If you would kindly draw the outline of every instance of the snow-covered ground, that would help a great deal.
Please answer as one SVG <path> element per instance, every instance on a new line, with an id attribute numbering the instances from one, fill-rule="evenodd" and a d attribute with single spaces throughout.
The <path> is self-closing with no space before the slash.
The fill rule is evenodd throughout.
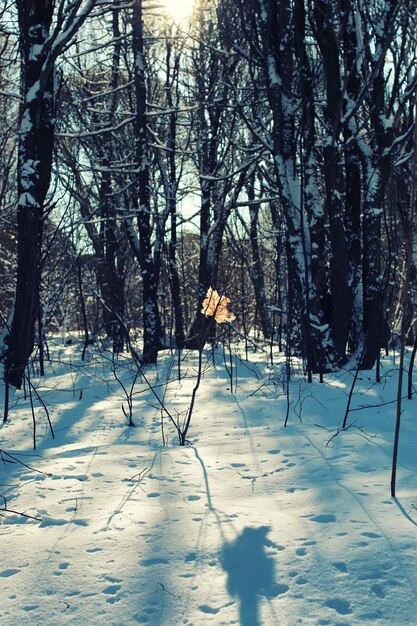
<path id="1" fill-rule="evenodd" d="M 162 445 L 160 406 L 144 381 L 138 379 L 133 392 L 133 428 L 129 428 L 121 406 L 128 407 L 122 385 L 115 380 L 111 358 L 96 356 L 81 364 L 77 345 L 53 351 L 46 378 L 31 380 L 48 409 L 56 437 L 52 439 L 44 410 L 33 393 L 37 426 L 37 450 L 33 452 L 31 408 L 22 391 L 12 393 L 10 422 L 0 428 L 0 448 L 9 454 L 0 465 L 0 493 L 7 498 L 7 508 L 39 518 L 41 522 L 7 511 L 0 519 L 0 623 L 12 626 L 31 624 L 52 625 L 203 625 L 378 625 L 401 626 L 417 624 L 417 444 L 416 399 L 404 402 L 396 501 L 389 496 L 397 368 L 391 357 L 383 359 L 382 382 L 376 385 L 372 371 L 363 373 L 357 383 L 352 410 L 347 422 L 355 425 L 326 444 L 343 419 L 353 374 L 348 371 L 308 384 L 297 371 L 291 373 L 289 427 L 283 428 L 287 403 L 283 363 L 268 367 L 262 354 L 234 362 L 237 387 L 232 394 L 222 351 L 205 355 L 204 372 L 185 448 L 179 447 L 175 428 L 163 417 L 166 446 Z M 186 410 L 196 377 L 196 354 L 184 355 L 178 383 L 176 357 L 166 352 L 157 367 L 146 372 L 171 414 Z M 124 358 L 114 368 L 127 393 L 135 371 L 130 359 Z M 30 467 L 12 462 L 15 457 Z"/>

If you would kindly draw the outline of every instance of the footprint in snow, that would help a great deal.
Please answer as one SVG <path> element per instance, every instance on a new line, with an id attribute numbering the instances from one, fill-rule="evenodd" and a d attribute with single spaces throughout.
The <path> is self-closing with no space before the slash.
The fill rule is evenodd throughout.
<path id="1" fill-rule="evenodd" d="M 55 571 L 54 574 L 56 576 L 61 576 L 63 572 L 64 571 L 68 568 L 70 564 L 67 562 L 63 562 L 59 564 L 58 569 L 60 571 Z"/>
<path id="2" fill-rule="evenodd" d="M 310 520 L 315 522 L 318 523 L 332 523 L 337 521 L 337 519 L 335 515 L 331 514 L 318 514 L 320 515 L 315 515 L 310 518 Z"/>
<path id="3" fill-rule="evenodd" d="M 121 598 L 116 595 L 121 588 L 121 584 L 112 584 L 114 585 L 110 585 L 102 590 L 102 593 L 108 596 L 106 599 L 106 603 L 114 604 L 120 600 L 120 599 Z"/>
<path id="4" fill-rule="evenodd" d="M 375 584 L 371 586 L 371 591 L 380 598 L 382 599 L 385 598 L 385 594 L 386 595 L 383 587 L 379 584 Z"/>
<path id="5" fill-rule="evenodd" d="M 332 564 L 334 565 L 334 566 L 339 572 L 343 573 L 347 573 L 347 568 L 345 563 L 343 562 L 336 562 Z"/>
<path id="6" fill-rule="evenodd" d="M 106 595 L 114 595 L 121 589 L 121 585 L 119 584 L 113 584 L 108 586 L 102 590 L 102 593 Z"/>
<path id="7" fill-rule="evenodd" d="M 64 475 L 63 478 L 65 480 L 76 480 L 80 482 L 82 482 L 88 480 L 88 476 L 85 474 L 77 474 L 73 475 Z"/>
<path id="8" fill-rule="evenodd" d="M 96 547 L 92 548 L 86 549 L 86 552 L 89 553 L 93 553 L 102 551 L 102 548 Z"/>
<path id="9" fill-rule="evenodd" d="M 17 568 L 9 568 L 11 569 L 7 569 L 0 572 L 0 577 L 7 578 L 15 575 L 22 571 L 21 569 Z"/>
<path id="10" fill-rule="evenodd" d="M 217 614 L 219 611 L 219 609 L 214 607 L 210 607 L 206 605 L 200 605 L 199 608 L 203 613 L 210 614 Z"/>
<path id="11" fill-rule="evenodd" d="M 123 580 L 107 575 L 106 576 L 102 576 L 102 578 L 106 581 L 110 582 L 111 583 L 121 583 L 122 581 Z M 110 561 L 108 562 L 112 562 L 114 561 Z"/>
<path id="12" fill-rule="evenodd" d="M 48 517 L 43 517 L 41 524 L 40 523 L 39 528 L 44 528 L 50 526 L 59 526 L 67 524 L 67 520 L 60 518 L 56 518 L 56 519 Z"/>
<path id="13" fill-rule="evenodd" d="M 159 557 L 154 557 L 156 558 L 152 558 L 146 559 L 141 561 L 141 565 L 145 567 L 149 567 L 153 565 L 166 564 L 170 563 L 167 559 Z"/>
<path id="14" fill-rule="evenodd" d="M 263 592 L 262 595 L 269 598 L 277 597 L 277 596 L 285 594 L 289 590 L 289 586 L 285 584 L 275 583 Z"/>
<path id="15" fill-rule="evenodd" d="M 344 599 L 336 598 L 331 598 L 326 601 L 326 606 L 330 608 L 335 610 L 338 614 L 343 615 L 347 615 L 352 613 L 352 609 L 350 607 L 350 603 Z"/>

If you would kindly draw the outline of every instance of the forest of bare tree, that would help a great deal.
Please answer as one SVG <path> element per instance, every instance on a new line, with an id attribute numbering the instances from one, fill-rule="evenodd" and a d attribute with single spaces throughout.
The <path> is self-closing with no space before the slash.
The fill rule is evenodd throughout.
<path id="1" fill-rule="evenodd" d="M 13 625 L 206 626 L 318 626 L 410 626 L 416 623 L 417 441 L 415 363 L 417 348 L 417 252 L 415 231 L 417 192 L 417 0 L 3 0 L 0 4 L 0 564 L 0 623 Z"/>
<path id="2" fill-rule="evenodd" d="M 170 347 L 198 349 L 211 337 L 200 304 L 210 286 L 234 299 L 236 316 L 235 331 L 303 358 L 309 377 L 346 366 L 371 369 L 391 344 L 414 341 L 416 271 L 413 250 L 413 229 L 416 192 L 416 4 L 415 0 L 365 2 L 361 0 L 223 0 L 195 3 L 192 20 L 176 21 L 155 2 L 16 0 L 2 8 L 0 34 L 1 53 L 0 116 L 1 323 L 6 384 L 20 388 L 30 356 L 44 360 L 49 336 L 78 331 L 85 339 L 85 346 L 99 338 L 109 340 L 115 354 L 134 346 L 143 364 L 156 362 L 159 349 Z"/>

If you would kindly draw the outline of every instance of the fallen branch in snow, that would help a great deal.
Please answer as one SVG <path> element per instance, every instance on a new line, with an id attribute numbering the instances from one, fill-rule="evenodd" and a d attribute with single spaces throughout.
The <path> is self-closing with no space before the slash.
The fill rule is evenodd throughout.
<path id="1" fill-rule="evenodd" d="M 252 493 L 254 493 L 255 482 L 260 478 L 269 476 L 274 474 L 279 473 L 289 468 L 285 467 L 282 467 L 284 468 L 277 468 L 273 470 L 254 477 L 250 476 L 244 476 L 241 472 L 237 471 L 238 474 L 244 479 L 249 480 L 251 481 Z"/>
<path id="2" fill-rule="evenodd" d="M 41 522 L 42 522 L 42 518 L 35 517 L 30 515 L 13 509 L 9 509 L 7 506 L 7 501 L 6 496 L 2 495 L 0 496 L 3 500 L 4 505 L 0 510 L 3 512 L 16 514 L 23 517 Z M 6 516 L 1 515 L 4 517 Z"/>
<path id="3" fill-rule="evenodd" d="M 139 472 L 128 479 L 128 481 L 132 481 L 137 477 L 139 477 L 139 482 L 142 478 L 142 474 L 143 476 L 144 472 L 147 472 L 149 468 L 145 468 Z"/>
<path id="4" fill-rule="evenodd" d="M 371 441 L 377 437 L 377 433 L 373 434 L 368 433 L 360 426 L 356 426 L 356 422 L 352 422 L 352 423 L 346 426 L 338 427 L 336 431 L 330 438 L 326 443 L 326 447 L 328 447 L 332 440 L 338 436 L 341 432 L 345 432 L 351 429 L 355 429 L 359 431 L 359 435 L 366 439 L 367 441 Z M 331 430 L 322 425 L 315 423 L 315 427 L 316 426 L 325 430 L 328 432 L 331 432 Z"/>
<path id="5" fill-rule="evenodd" d="M 157 589 L 160 587 L 162 591 L 170 595 L 171 597 L 175 598 L 179 597 L 167 589 L 166 588 L 164 584 L 160 582 L 157 582 Z"/>
<path id="6" fill-rule="evenodd" d="M 366 409 L 378 408 L 396 403 L 397 401 L 396 399 L 388 401 L 377 404 L 362 405 L 349 410 L 351 411 L 349 412 L 353 412 L 360 411 Z M 404 395 L 403 397 L 402 395 L 402 399 L 406 399 L 408 395 Z"/>
<path id="7" fill-rule="evenodd" d="M 17 463 L 23 466 L 32 471 L 49 476 L 52 476 L 52 474 L 47 473 L 32 467 L 28 465 L 21 461 L 11 454 L 1 449 L 0 450 L 0 456 L 1 462 L 2 460 L 4 464 L 9 463 L 14 464 L 12 463 Z"/>

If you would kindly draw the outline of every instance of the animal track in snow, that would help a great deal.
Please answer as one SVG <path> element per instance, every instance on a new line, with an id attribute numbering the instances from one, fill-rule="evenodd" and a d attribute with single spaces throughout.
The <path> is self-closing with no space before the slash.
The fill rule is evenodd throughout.
<path id="1" fill-rule="evenodd" d="M 287 494 L 288 493 L 292 493 L 291 494 L 296 492 L 297 491 L 307 491 L 308 489 L 308 487 L 290 487 L 286 489 Z"/>
<path id="2" fill-rule="evenodd" d="M 166 564 L 170 563 L 167 559 L 159 557 L 155 557 L 153 558 L 145 559 L 141 561 L 141 565 L 145 567 L 149 567 L 153 565 Z"/>
<path id="3" fill-rule="evenodd" d="M 89 553 L 93 553 L 102 551 L 102 548 L 96 547 L 92 548 L 86 549 L 86 552 Z"/>
<path id="4" fill-rule="evenodd" d="M 334 565 L 334 566 L 339 572 L 343 573 L 347 573 L 347 568 L 345 563 L 343 562 L 336 562 L 332 564 Z"/>
<path id="5" fill-rule="evenodd" d="M 198 607 L 203 613 L 212 614 L 217 614 L 219 611 L 219 609 L 214 607 L 210 607 L 207 605 L 201 605 Z"/>
<path id="6" fill-rule="evenodd" d="M 376 583 L 371 586 L 371 592 L 378 596 L 378 597 L 382 599 L 385 598 L 385 593 L 384 589 L 381 585 Z"/>
<path id="7" fill-rule="evenodd" d="M 0 572 L 0 577 L 7 578 L 15 575 L 22 571 L 21 569 L 17 568 L 9 568 L 11 569 L 7 569 Z"/>
<path id="8" fill-rule="evenodd" d="M 289 590 L 289 586 L 285 584 L 280 583 L 276 583 L 263 592 L 263 595 L 270 598 L 277 597 L 277 596 L 285 594 Z"/>
<path id="9" fill-rule="evenodd" d="M 339 598 L 331 598 L 326 600 L 325 604 L 330 608 L 335 610 L 338 614 L 343 615 L 347 615 L 353 613 L 349 602 L 343 599 Z"/>
<path id="10" fill-rule="evenodd" d="M 312 521 L 323 524 L 332 523 L 336 522 L 337 520 L 336 516 L 332 514 L 317 514 L 319 515 L 305 516 L 307 517 Z"/>
<path id="11" fill-rule="evenodd" d="M 119 584 L 112 584 L 103 589 L 102 592 L 103 593 L 107 595 L 113 595 L 115 594 L 121 589 L 121 585 Z"/>

